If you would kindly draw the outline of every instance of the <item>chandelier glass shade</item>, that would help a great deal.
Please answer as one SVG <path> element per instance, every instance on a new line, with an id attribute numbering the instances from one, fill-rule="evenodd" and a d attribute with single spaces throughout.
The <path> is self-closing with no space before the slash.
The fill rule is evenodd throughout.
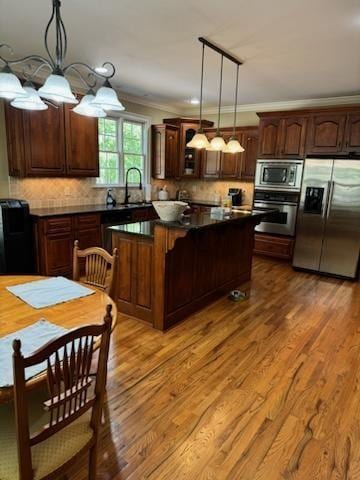
<path id="1" fill-rule="evenodd" d="M 200 131 L 200 128 L 198 131 L 191 140 L 191 141 L 187 143 L 187 147 L 191 148 L 200 149 L 208 148 L 210 145 L 209 141 L 204 133 Z"/>
<path id="2" fill-rule="evenodd" d="M 3 98 L 7 100 L 12 100 L 17 97 L 26 97 L 27 93 L 22 86 L 18 78 L 12 72 L 9 67 L 5 66 L 5 67 L 0 73 L 0 98 Z"/>
<path id="3" fill-rule="evenodd" d="M 230 154 L 240 153 L 245 151 L 236 137 L 231 137 L 231 138 L 227 144 L 225 149 L 222 150 L 224 154 L 225 153 L 232 153 Z"/>
<path id="4" fill-rule="evenodd" d="M 66 77 L 70 74 L 79 77 L 87 92 L 96 87 L 99 79 L 101 86 L 97 93 L 92 92 L 90 97 L 86 95 L 75 112 L 80 114 L 97 117 L 106 115 L 105 110 L 125 110 L 118 98 L 116 91 L 112 88 L 109 81 L 115 74 L 115 66 L 110 62 L 103 63 L 101 67 L 95 69 L 83 62 L 75 62 L 65 66 L 65 59 L 67 51 L 67 35 L 61 15 L 61 0 L 51 0 L 52 12 L 45 30 L 44 41 L 47 57 L 35 54 L 18 59 L 7 58 L 0 54 L 0 69 L 3 64 L 0 74 L 0 97 L 11 101 L 19 108 L 39 110 L 40 104 L 34 92 L 40 97 L 52 102 L 77 105 L 78 101 Z M 31 81 L 45 69 L 50 73 L 37 93 Z M 19 67 L 23 69 L 20 76 L 25 78 L 31 85 L 23 88 L 13 67 Z M 55 38 L 55 49 L 51 51 L 49 45 L 49 34 L 53 27 Z M 0 50 L 6 48 L 13 56 L 13 51 L 8 44 L 0 44 Z M 29 97 L 27 101 L 21 102 L 20 99 Z"/>
<path id="5" fill-rule="evenodd" d="M 106 117 L 106 112 L 102 109 L 92 104 L 92 101 L 96 98 L 94 93 L 91 89 L 81 100 L 81 102 L 72 110 L 76 113 L 85 116 L 100 118 Z"/>
<path id="6" fill-rule="evenodd" d="M 224 139 L 221 135 L 217 134 L 210 142 L 210 146 L 206 149 L 209 151 L 222 151 L 225 149 L 226 145 L 226 143 Z"/>
<path id="7" fill-rule="evenodd" d="M 48 109 L 48 105 L 43 102 L 35 88 L 33 84 L 27 82 L 23 87 L 26 93 L 26 96 L 20 96 L 15 98 L 11 101 L 11 105 L 16 108 L 26 110 L 34 110 L 39 111 Z"/>

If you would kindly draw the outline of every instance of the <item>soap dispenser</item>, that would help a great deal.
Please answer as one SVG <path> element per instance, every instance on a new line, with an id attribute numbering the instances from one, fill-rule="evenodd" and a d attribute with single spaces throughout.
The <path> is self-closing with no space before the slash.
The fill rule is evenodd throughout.
<path id="1" fill-rule="evenodd" d="M 109 208 L 116 206 L 116 200 L 114 196 L 111 188 L 110 187 L 107 191 L 106 202 L 106 206 Z"/>

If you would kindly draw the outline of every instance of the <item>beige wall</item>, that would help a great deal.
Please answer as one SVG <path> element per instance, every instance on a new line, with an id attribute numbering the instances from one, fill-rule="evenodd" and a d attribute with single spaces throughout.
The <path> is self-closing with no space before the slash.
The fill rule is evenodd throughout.
<path id="1" fill-rule="evenodd" d="M 5 120 L 4 113 L 3 102 L 0 101 L 0 198 L 5 198 L 9 196 L 8 166 L 7 157 L 6 137 L 5 126 Z"/>
<path id="2" fill-rule="evenodd" d="M 241 112 L 237 114 L 237 120 L 236 122 L 237 126 L 257 126 L 259 123 L 259 118 L 255 112 L 251 111 L 247 112 Z M 220 127 L 228 127 L 233 126 L 234 119 L 234 115 L 230 113 L 221 114 L 220 121 Z M 213 121 L 215 128 L 217 125 L 217 115 L 209 115 L 205 114 L 204 117 L 207 120 Z"/>

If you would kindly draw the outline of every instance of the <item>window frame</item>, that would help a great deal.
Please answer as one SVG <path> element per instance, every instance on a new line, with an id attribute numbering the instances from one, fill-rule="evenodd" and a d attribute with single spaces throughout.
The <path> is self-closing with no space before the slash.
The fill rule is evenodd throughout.
<path id="1" fill-rule="evenodd" d="M 142 177 L 142 184 L 150 184 L 151 167 L 150 146 L 149 132 L 151 125 L 150 117 L 137 114 L 124 112 L 119 114 L 113 113 L 104 118 L 109 119 L 116 120 L 117 124 L 118 159 L 119 175 L 119 183 L 98 183 L 96 178 L 93 186 L 96 188 L 108 188 L 125 187 L 125 174 L 124 161 L 123 138 L 123 123 L 127 121 L 143 124 L 142 137 L 144 161 L 144 171 Z M 131 183 L 129 182 L 129 187 L 137 187 L 139 182 Z M 98 151 L 100 154 L 100 147 Z"/>

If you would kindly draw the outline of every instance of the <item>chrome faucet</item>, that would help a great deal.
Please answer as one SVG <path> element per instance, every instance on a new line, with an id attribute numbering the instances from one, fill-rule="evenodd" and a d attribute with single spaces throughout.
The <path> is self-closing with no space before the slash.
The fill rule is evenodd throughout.
<path id="1" fill-rule="evenodd" d="M 128 175 L 130 171 L 134 170 L 138 171 L 140 180 L 139 181 L 139 189 L 142 190 L 142 174 L 140 170 L 136 167 L 132 167 L 128 169 L 126 173 L 125 191 L 125 195 L 124 204 L 125 204 L 129 203 L 129 199 L 131 195 L 129 194 L 128 185 Z"/>

